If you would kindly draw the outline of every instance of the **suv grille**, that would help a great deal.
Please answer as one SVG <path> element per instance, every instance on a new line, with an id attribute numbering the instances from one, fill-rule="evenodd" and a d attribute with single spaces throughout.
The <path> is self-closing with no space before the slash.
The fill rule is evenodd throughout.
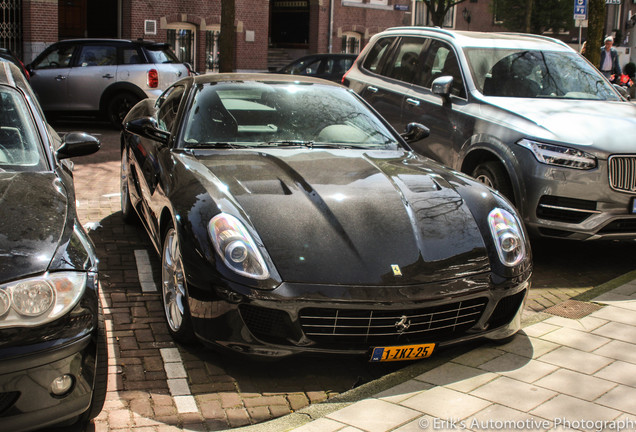
<path id="1" fill-rule="evenodd" d="M 480 318 L 488 301 L 486 298 L 478 298 L 439 306 L 408 310 L 366 310 L 307 308 L 300 311 L 300 322 L 305 335 L 314 341 L 334 345 L 346 345 L 350 347 L 359 344 L 363 346 L 425 341 L 437 341 L 450 339 L 459 336 L 475 325 Z"/>
<path id="2" fill-rule="evenodd" d="M 609 182 L 612 189 L 627 192 L 636 192 L 636 156 L 611 156 L 609 159 L 609 165 L 608 169 L 609 173 Z"/>

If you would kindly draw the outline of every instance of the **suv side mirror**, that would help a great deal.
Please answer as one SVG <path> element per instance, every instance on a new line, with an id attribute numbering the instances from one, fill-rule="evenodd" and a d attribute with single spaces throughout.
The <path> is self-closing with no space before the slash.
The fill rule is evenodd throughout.
<path id="1" fill-rule="evenodd" d="M 432 93 L 445 97 L 450 96 L 451 89 L 453 82 L 453 76 L 442 76 L 435 79 L 432 84 Z"/>
<path id="2" fill-rule="evenodd" d="M 405 132 L 400 135 L 407 143 L 415 142 L 425 138 L 430 135 L 430 129 L 420 123 L 412 122 L 407 125 Z"/>
<path id="3" fill-rule="evenodd" d="M 167 144 L 170 136 L 169 132 L 164 131 L 158 127 L 157 122 L 153 117 L 143 117 L 124 124 L 124 129 L 128 132 L 132 134 L 157 141 L 163 144 Z"/>
<path id="4" fill-rule="evenodd" d="M 70 132 L 64 136 L 64 137 L 61 145 L 56 152 L 57 158 L 60 160 L 73 157 L 88 155 L 94 153 L 100 149 L 100 141 L 95 137 L 83 132 Z"/>

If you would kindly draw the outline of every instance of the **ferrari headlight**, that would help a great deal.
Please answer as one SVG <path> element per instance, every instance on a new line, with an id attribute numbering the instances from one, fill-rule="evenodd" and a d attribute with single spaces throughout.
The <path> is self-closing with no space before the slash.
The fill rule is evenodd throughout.
<path id="1" fill-rule="evenodd" d="M 221 213 L 210 220 L 209 227 L 209 232 L 216 251 L 230 269 L 239 274 L 250 278 L 262 280 L 268 279 L 270 275 L 266 264 L 256 244 L 247 230 L 239 220 L 229 214 Z"/>
<path id="2" fill-rule="evenodd" d="M 490 229 L 497 251 L 499 258 L 503 264 L 509 267 L 513 267 L 522 262 L 526 255 L 524 235 L 519 222 L 516 217 L 506 210 L 499 208 L 495 208 L 488 214 L 488 222 Z"/>
<path id="3" fill-rule="evenodd" d="M 58 273 L 48 273 L 41 276 L 17 281 L 0 286 L 0 328 L 5 327 L 35 326 L 50 322 L 61 317 L 77 304 L 86 287 L 87 277 L 86 273 L 76 272 L 60 272 Z"/>
<path id="4" fill-rule="evenodd" d="M 572 148 L 557 145 L 542 143 L 526 139 L 521 139 L 518 144 L 530 150 L 538 161 L 545 164 L 566 167 L 575 169 L 588 170 L 597 167 L 597 160 L 595 156 L 589 153 Z"/>

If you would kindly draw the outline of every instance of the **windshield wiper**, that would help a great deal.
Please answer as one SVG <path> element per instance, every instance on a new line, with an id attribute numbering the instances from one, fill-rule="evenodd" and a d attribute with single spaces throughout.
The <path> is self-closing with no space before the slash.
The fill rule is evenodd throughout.
<path id="1" fill-rule="evenodd" d="M 292 140 L 281 140 L 279 141 L 270 141 L 265 144 L 271 146 L 301 147 L 314 148 L 314 141 Z"/>
<path id="2" fill-rule="evenodd" d="M 213 142 L 209 143 L 198 143 L 194 144 L 194 143 L 189 144 L 184 147 L 186 149 L 195 149 L 199 148 L 208 149 L 233 149 L 241 147 L 231 143 L 227 142 Z"/>
<path id="3" fill-rule="evenodd" d="M 266 145 L 275 146 L 301 147 L 314 148 L 354 149 L 367 149 L 376 147 L 377 149 L 378 145 L 363 145 L 348 143 L 341 143 L 319 142 L 310 141 L 294 140 L 283 140 L 279 141 L 271 141 L 266 143 Z"/>

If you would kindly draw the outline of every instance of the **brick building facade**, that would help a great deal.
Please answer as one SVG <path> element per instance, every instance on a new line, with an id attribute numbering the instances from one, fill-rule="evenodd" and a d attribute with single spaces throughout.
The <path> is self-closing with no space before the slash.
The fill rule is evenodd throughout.
<path id="1" fill-rule="evenodd" d="M 142 38 L 171 43 L 180 58 L 193 64 L 198 72 L 213 70 L 218 56 L 218 38 L 221 28 L 221 0 L 101 0 L 97 2 L 86 0 L 22 0 L 22 56 L 28 63 L 49 44 L 63 38 L 78 37 L 91 37 Z M 390 26 L 412 24 L 412 0 L 286 0 L 236 0 L 235 30 L 236 71 L 266 71 L 271 63 L 269 49 L 288 51 L 290 59 L 309 52 L 358 52 L 372 35 Z"/>

